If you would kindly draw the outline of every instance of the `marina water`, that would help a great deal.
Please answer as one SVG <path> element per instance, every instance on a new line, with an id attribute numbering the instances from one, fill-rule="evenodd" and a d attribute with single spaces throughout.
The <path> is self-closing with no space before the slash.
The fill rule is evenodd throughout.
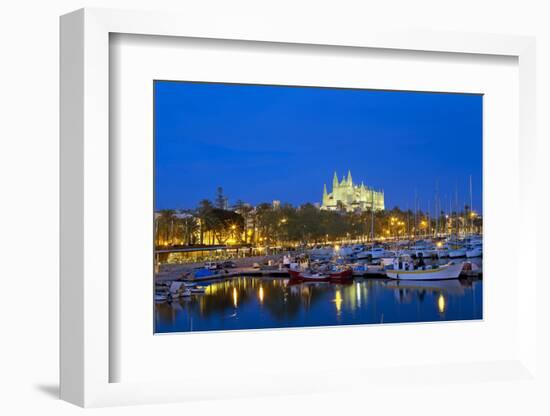
<path id="1" fill-rule="evenodd" d="M 359 278 L 348 284 L 312 283 L 288 285 L 288 279 L 244 276 L 205 284 L 207 290 L 202 294 L 155 304 L 155 333 L 296 327 L 442 321 L 482 319 L 483 288 L 481 279 L 471 279 L 409 282 L 397 280 Z"/>

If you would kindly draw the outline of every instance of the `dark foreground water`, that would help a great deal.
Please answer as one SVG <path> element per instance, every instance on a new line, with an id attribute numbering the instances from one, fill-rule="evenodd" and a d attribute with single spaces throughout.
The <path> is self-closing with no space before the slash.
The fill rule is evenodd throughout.
<path id="1" fill-rule="evenodd" d="M 288 286 L 288 279 L 269 279 L 254 277 L 243 277 L 208 284 L 205 294 L 169 303 L 155 303 L 155 330 L 159 333 L 222 330 L 364 324 L 460 320 L 482 319 L 482 280 L 454 280 L 423 282 L 408 282 L 389 280 L 358 279 L 350 284 L 310 283 Z"/>

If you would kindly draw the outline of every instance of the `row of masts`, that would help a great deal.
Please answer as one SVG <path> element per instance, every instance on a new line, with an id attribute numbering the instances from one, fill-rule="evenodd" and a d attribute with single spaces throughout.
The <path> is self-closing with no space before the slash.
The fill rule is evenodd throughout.
<path id="1" fill-rule="evenodd" d="M 454 211 L 453 209 L 451 196 L 444 195 L 444 200 L 448 198 L 448 215 L 442 207 L 439 189 L 439 181 L 436 179 L 435 188 L 434 204 L 435 222 L 435 227 L 432 234 L 431 229 L 431 207 L 430 200 L 428 200 L 427 220 L 428 226 L 428 234 L 436 237 L 441 235 L 448 234 L 447 220 L 450 219 L 452 227 L 451 234 L 459 235 L 459 227 L 457 219 L 459 218 L 459 209 L 458 184 L 455 185 L 455 198 Z M 469 206 L 464 202 L 464 212 L 468 226 L 469 233 L 473 233 L 474 228 L 473 201 L 472 174 L 469 177 Z M 420 202 L 416 188 L 415 187 L 414 198 L 414 237 L 420 236 L 418 222 L 419 218 Z M 371 241 L 374 240 L 374 210 L 371 210 Z M 407 235 L 411 237 L 410 226 L 409 210 L 407 205 Z M 445 223 L 440 225 L 440 218 L 445 217 Z M 374 200 L 371 200 L 372 204 L 374 204 Z"/>
<path id="2" fill-rule="evenodd" d="M 452 230 L 455 234 L 459 233 L 458 221 L 460 210 L 458 188 L 458 184 L 455 184 L 454 199 L 454 208 L 451 196 L 444 195 L 444 200 L 448 198 L 448 214 L 442 206 L 439 190 L 439 181 L 436 179 L 435 188 L 434 203 L 435 225 L 433 233 L 434 236 L 445 234 L 447 229 L 447 223 L 440 224 L 440 220 L 443 216 L 446 220 L 450 218 L 454 225 Z M 466 217 L 469 232 L 472 233 L 474 228 L 473 194 L 472 175 L 469 175 L 469 206 L 464 200 L 463 213 Z M 418 224 L 419 211 L 421 206 L 416 189 L 415 188 L 414 203 L 414 212 L 415 236 L 419 229 Z M 430 199 L 428 201 L 428 208 L 426 214 L 427 215 L 428 229 L 430 229 L 432 215 Z"/>

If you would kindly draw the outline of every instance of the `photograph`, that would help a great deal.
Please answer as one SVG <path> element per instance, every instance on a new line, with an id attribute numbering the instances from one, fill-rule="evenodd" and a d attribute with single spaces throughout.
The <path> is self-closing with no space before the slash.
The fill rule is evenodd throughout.
<path id="1" fill-rule="evenodd" d="M 154 258 L 154 333 L 168 333 L 458 321 L 483 319 L 483 94 L 387 90 L 314 86 L 270 85 L 188 81 L 154 80 L 154 205 L 151 217 L 153 222 Z"/>

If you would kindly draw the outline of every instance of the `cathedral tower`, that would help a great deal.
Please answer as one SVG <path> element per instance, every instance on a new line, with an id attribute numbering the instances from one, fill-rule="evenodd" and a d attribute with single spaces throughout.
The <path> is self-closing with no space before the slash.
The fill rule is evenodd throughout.
<path id="1" fill-rule="evenodd" d="M 332 192 L 328 193 L 326 185 L 324 183 L 323 191 L 322 204 L 321 209 L 325 210 L 338 211 L 343 208 L 346 211 L 363 211 L 372 209 L 376 211 L 385 210 L 384 195 L 383 191 L 377 191 L 367 186 L 362 181 L 360 185 L 354 185 L 352 177 L 351 170 L 348 170 L 347 177 L 343 176 L 340 182 L 338 178 L 337 172 L 334 172 L 332 187 Z"/>

